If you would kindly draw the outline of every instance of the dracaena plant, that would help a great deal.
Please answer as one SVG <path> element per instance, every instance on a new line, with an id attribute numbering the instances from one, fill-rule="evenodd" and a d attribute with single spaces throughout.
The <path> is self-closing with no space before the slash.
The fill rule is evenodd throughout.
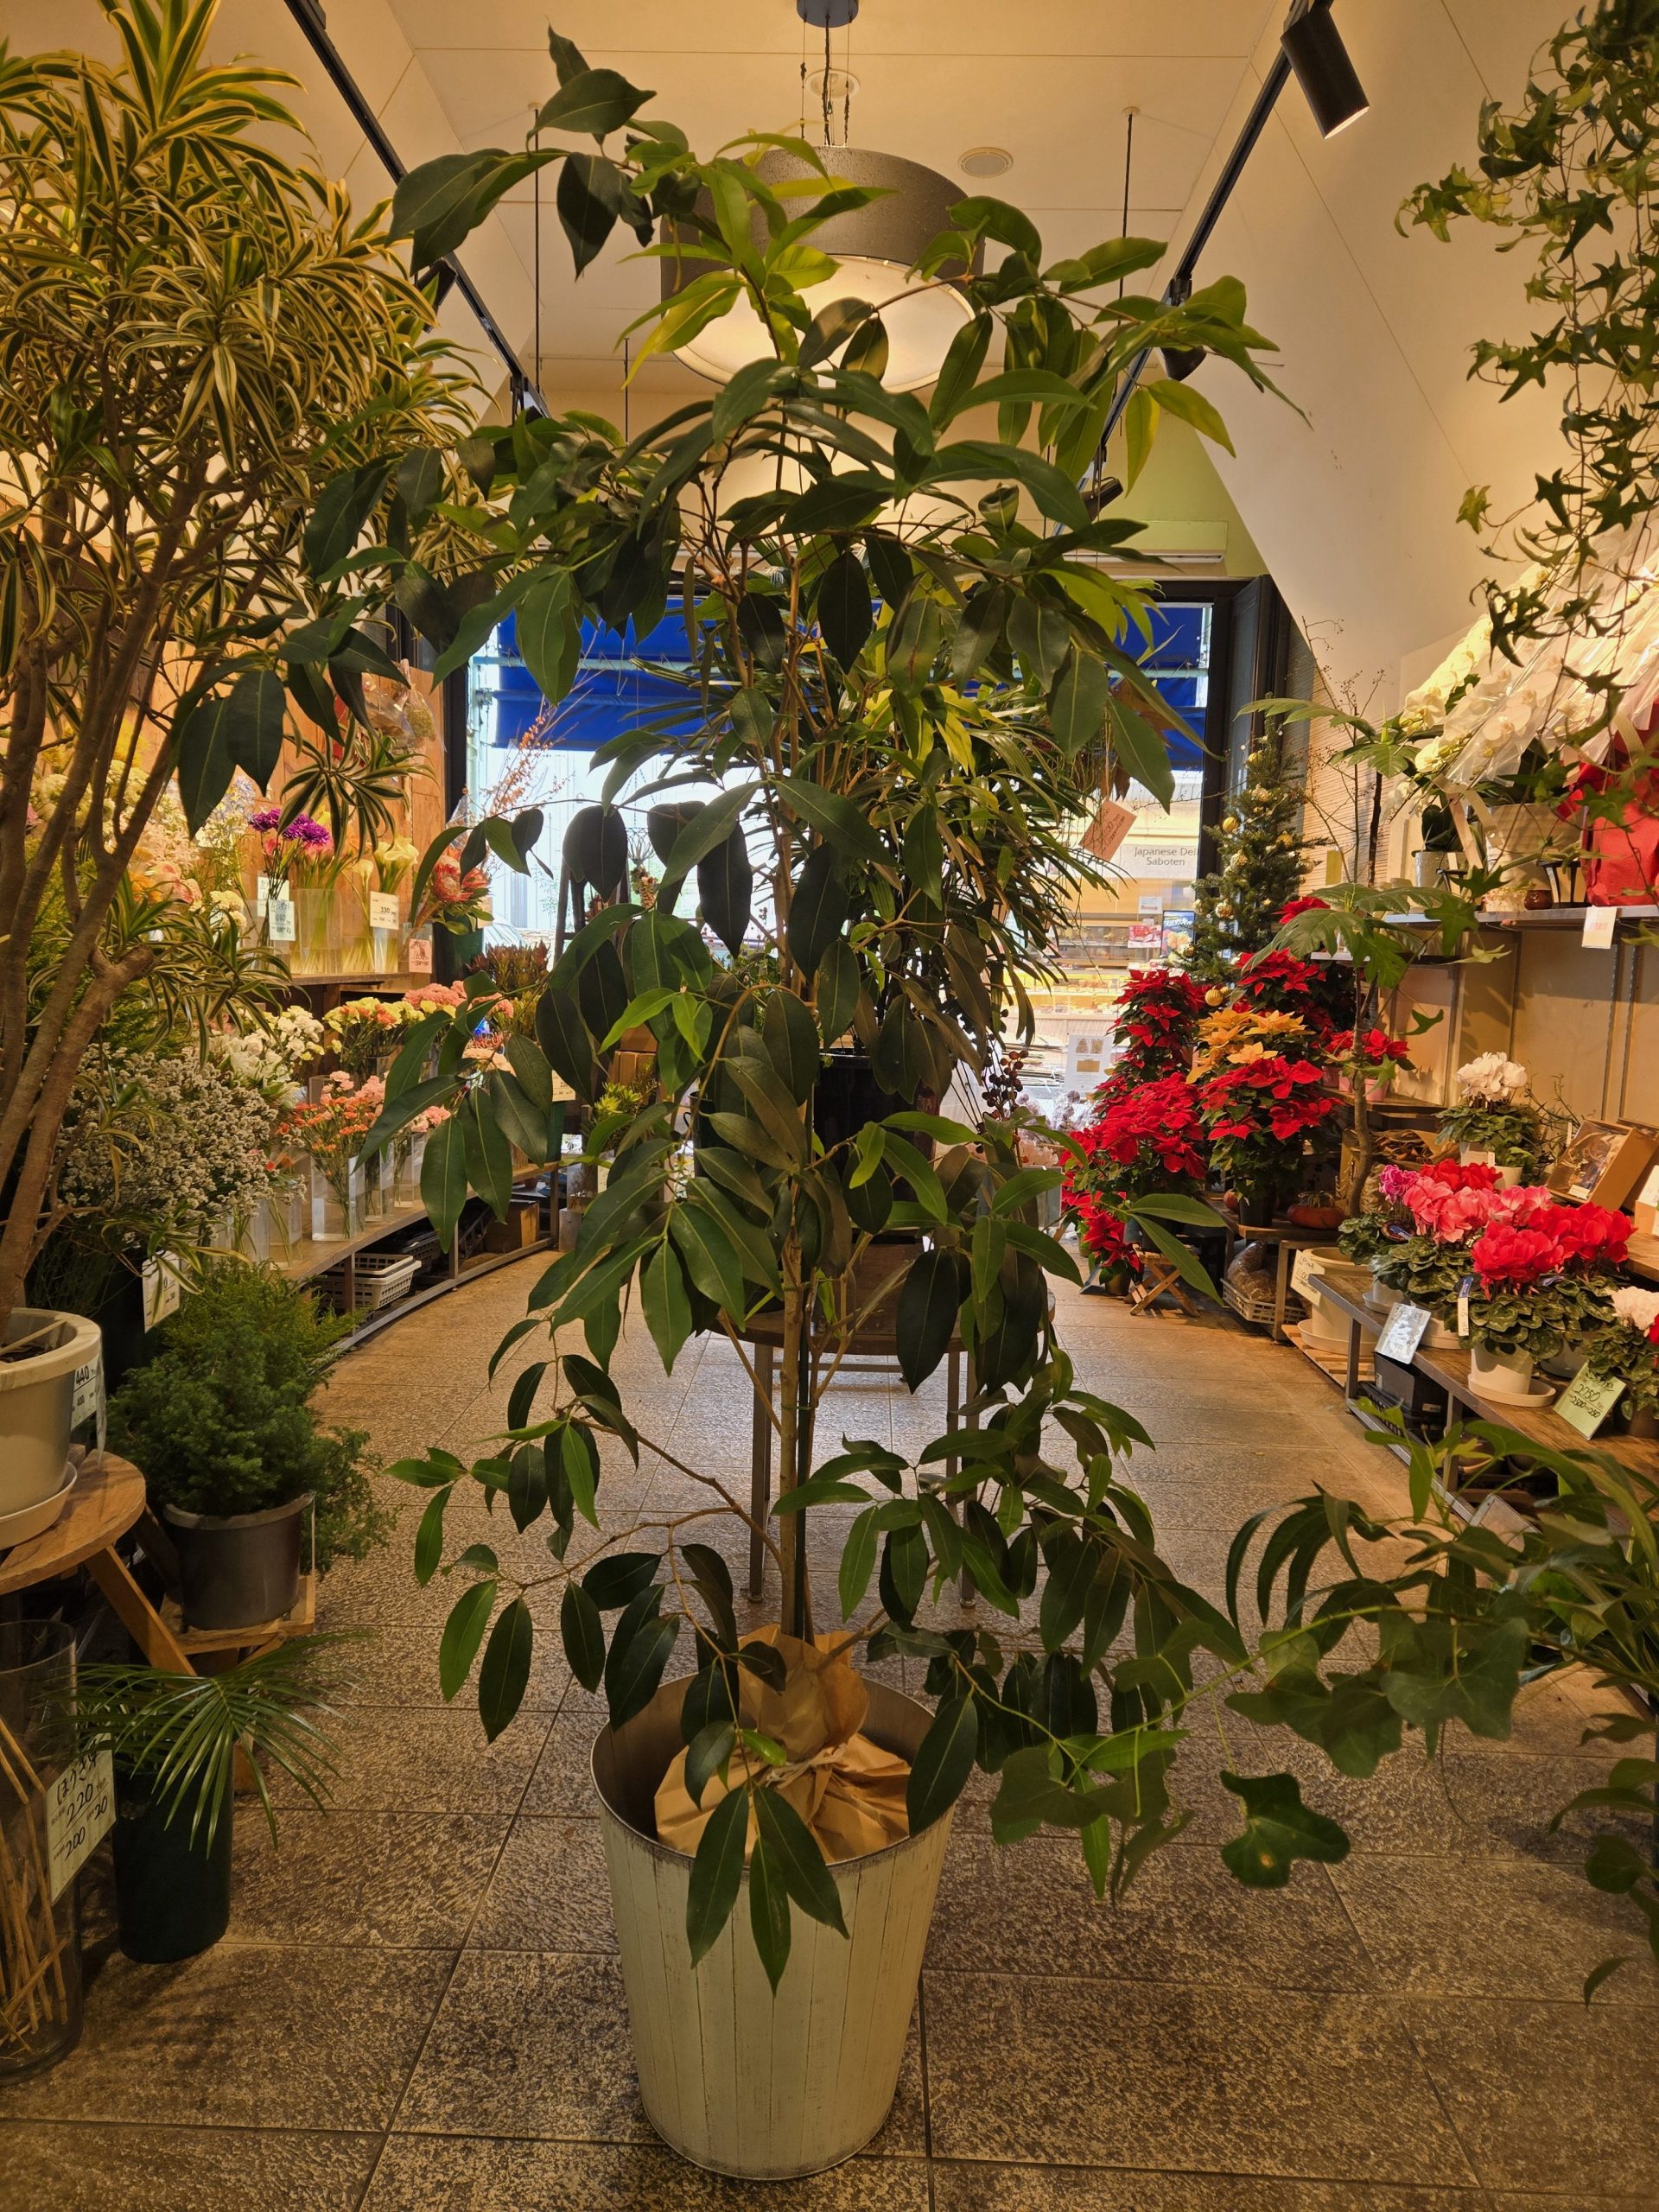
<path id="1" fill-rule="evenodd" d="M 836 182 L 833 156 L 791 144 L 808 185 L 786 200 L 766 181 L 756 138 L 698 162 L 673 127 L 639 118 L 647 96 L 553 40 L 561 83 L 539 129 L 591 135 L 601 153 L 545 145 L 435 163 L 406 180 L 395 210 L 419 268 L 455 245 L 509 182 L 550 162 L 579 268 L 619 219 L 645 238 L 665 219 L 702 274 L 661 310 L 645 348 L 682 342 L 709 303 L 747 295 L 767 334 L 765 356 L 630 442 L 590 416 L 528 420 L 467 442 L 472 559 L 451 573 L 379 550 L 397 600 L 456 665 L 510 610 L 530 669 L 555 701 L 573 680 L 582 619 L 647 629 L 678 595 L 696 709 L 614 741 L 592 847 L 626 855 L 612 805 L 642 801 L 664 873 L 650 906 L 616 895 L 576 928 L 537 999 L 534 1038 L 507 1036 L 498 1065 L 466 1056 L 488 1002 L 487 977 L 415 1027 L 391 1072 L 378 1142 L 435 1103 L 453 1110 L 427 1143 L 423 1187 L 446 1239 L 470 1189 L 505 1207 L 514 1144 L 538 1161 L 553 1152 L 555 1074 L 589 1110 L 588 1155 L 611 1157 L 609 1180 L 504 1344 L 565 1332 L 514 1382 L 506 1432 L 472 1465 L 436 1450 L 398 1471 L 430 1493 L 416 1546 L 423 1580 L 446 1561 L 445 1513 L 458 1488 L 502 1499 L 519 1529 L 546 1522 L 569 1662 L 623 1723 L 651 1700 L 677 1649 L 696 1669 L 683 1718 L 695 1782 L 732 1758 L 739 1669 L 779 1663 L 739 1638 L 730 1573 L 707 1536 L 711 1512 L 748 1517 L 720 1471 L 681 1465 L 608 1371 L 628 1305 L 671 1369 L 694 1332 L 722 1335 L 756 1376 L 744 1333 L 760 1314 L 777 1345 L 779 1503 L 754 1534 L 776 1561 L 785 1630 L 925 1653 L 941 1705 L 910 1785 L 914 1828 L 940 1815 L 977 1759 L 1004 1775 L 1000 1833 L 1052 1821 L 1080 1833 L 1096 1880 L 1121 1882 L 1174 1825 L 1164 1783 L 1196 1649 L 1239 1659 L 1237 1632 L 1157 1557 L 1146 1509 L 1120 1477 L 1139 1425 L 1079 1387 L 1052 1329 L 1046 1278 L 1078 1274 L 1037 1215 L 1059 1171 L 1021 1163 L 1021 1120 L 940 1114 L 957 1071 L 983 1068 L 1012 1019 L 1031 1027 L 1026 990 L 1093 872 L 1077 836 L 1103 782 L 1170 791 L 1166 709 L 1135 659 L 1146 594 L 1097 566 L 1133 526 L 1090 516 L 1075 486 L 1123 372 L 1148 346 L 1206 346 L 1262 383 L 1238 288 L 1219 283 L 1179 309 L 1112 288 L 1163 250 L 1132 240 L 1047 266 L 1029 220 L 995 200 L 965 200 L 923 267 L 974 264 L 987 237 L 1008 248 L 995 273 L 963 281 L 968 315 L 929 402 L 887 388 L 878 303 L 846 298 L 810 315 L 800 289 L 835 276 L 812 235 L 829 213 L 868 196 Z M 960 1335 L 971 1352 L 982 1426 L 904 1457 L 868 1443 L 823 1452 L 823 1394 L 882 1292 L 864 1265 L 874 1238 L 907 1237 L 893 1317 L 899 1368 L 914 1390 Z M 443 1688 L 454 1695 L 480 1659 L 480 1706 L 493 1736 L 518 1706 L 536 1631 L 527 1580 L 474 1542 L 447 1563 L 465 1585 L 442 1638 Z M 706 1486 L 704 1510 L 600 1540 L 603 1455 L 620 1440 Z M 816 1844 L 768 1805 L 753 1894 L 837 1916 Z M 738 1896 L 742 1791 L 710 1827 L 693 1873 L 693 1947 L 706 1948 Z M 1205 1279 L 1171 1226 L 1215 1218 L 1197 1198 L 1151 1192 L 1125 1209 L 1193 1280 Z M 658 1077 L 644 1105 L 606 1111 L 609 1056 L 648 1029 Z M 825 1503 L 850 1516 L 833 1592 L 808 1575 L 806 1513 Z M 976 1635 L 933 1630 L 928 1598 L 965 1573 L 995 1622 Z M 850 1036 L 884 1103 L 832 1112 L 826 1060 Z M 479 823 L 461 857 L 523 859 L 524 823 Z M 760 1913 L 755 1933 L 775 1981 L 788 1948 L 788 1914 Z M 963 416 L 999 407 L 997 441 L 959 436 Z M 690 880 L 729 966 L 683 913 Z M 741 497 L 727 482 L 741 464 L 769 487 Z M 1039 1617 L 1020 1618 L 1046 1568 Z"/>
<path id="2" fill-rule="evenodd" d="M 175 776 L 193 832 L 243 768 L 264 787 L 277 766 L 289 696 L 332 730 L 339 700 L 363 734 L 362 671 L 399 671 L 356 619 L 366 604 L 338 569 L 372 507 L 389 507 L 393 464 L 412 443 L 454 434 L 461 385 L 425 336 L 429 310 L 374 219 L 355 222 L 342 191 L 288 155 L 298 130 L 274 94 L 293 80 L 255 66 L 205 67 L 215 0 L 103 0 L 123 56 L 114 67 L 74 54 L 0 62 L 0 1323 L 52 1226 L 58 1137 L 85 1053 L 124 989 L 160 972 L 168 958 L 128 874 L 162 797 Z"/>

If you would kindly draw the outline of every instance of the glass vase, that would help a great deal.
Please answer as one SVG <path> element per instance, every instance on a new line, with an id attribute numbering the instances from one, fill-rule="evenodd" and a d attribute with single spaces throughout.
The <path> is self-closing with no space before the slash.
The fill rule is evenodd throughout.
<path id="1" fill-rule="evenodd" d="M 330 973 L 330 931 L 333 902 L 331 888 L 315 885 L 293 887 L 292 896 L 295 911 L 296 938 L 290 950 L 290 971 L 296 975 L 319 976 Z"/>
<path id="2" fill-rule="evenodd" d="M 82 1996 L 78 1885 L 73 1875 L 59 1897 L 52 1896 L 47 1811 L 48 1792 L 65 1764 L 63 1718 L 73 1697 L 75 1647 L 73 1629 L 65 1622 L 21 1619 L 0 1623 L 0 2079 L 16 2078 L 49 2068 L 73 2049 L 81 2032 Z"/>
<path id="3" fill-rule="evenodd" d="M 311 1237 L 314 1243 L 344 1242 L 359 1234 L 362 1224 L 361 1179 L 359 1161 L 354 1157 L 348 1161 L 323 1166 L 314 1161 Z"/>

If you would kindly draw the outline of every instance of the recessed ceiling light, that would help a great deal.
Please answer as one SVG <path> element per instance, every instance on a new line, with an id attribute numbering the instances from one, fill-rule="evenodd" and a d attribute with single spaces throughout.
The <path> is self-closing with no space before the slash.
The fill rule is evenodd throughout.
<path id="1" fill-rule="evenodd" d="M 985 145 L 969 148 L 958 157 L 958 168 L 969 176 L 987 178 L 1003 175 L 1013 166 L 1013 156 L 1007 150 L 995 146 Z"/>

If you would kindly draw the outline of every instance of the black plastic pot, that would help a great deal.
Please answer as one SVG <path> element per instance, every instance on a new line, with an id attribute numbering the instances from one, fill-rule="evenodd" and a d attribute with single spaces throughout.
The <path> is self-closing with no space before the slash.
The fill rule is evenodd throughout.
<path id="1" fill-rule="evenodd" d="M 260 1512 L 229 1516 L 199 1516 L 164 1503 L 161 1514 L 177 1554 L 180 1606 L 188 1626 L 204 1629 L 249 1628 L 281 1618 L 291 1611 L 298 1599 L 304 1521 L 312 1502 L 308 1494 Z"/>
<path id="2" fill-rule="evenodd" d="M 128 1958 L 145 1963 L 168 1963 L 194 1956 L 219 1941 L 228 1927 L 231 1905 L 233 1804 L 228 1780 L 211 1847 L 191 1834 L 194 1808 L 187 1803 L 170 1821 L 149 1800 L 140 1779 L 124 1777 L 120 1781 L 112 1839 L 118 1947 Z"/>

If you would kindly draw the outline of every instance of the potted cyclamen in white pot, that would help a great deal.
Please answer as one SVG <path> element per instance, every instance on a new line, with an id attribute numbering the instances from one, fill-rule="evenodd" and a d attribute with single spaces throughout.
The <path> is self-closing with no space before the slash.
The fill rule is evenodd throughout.
<path id="1" fill-rule="evenodd" d="M 1632 1436 L 1649 1438 L 1659 1437 L 1659 1291 L 1622 1284 L 1610 1293 L 1614 1321 L 1591 1340 L 1586 1361 L 1588 1372 L 1597 1380 L 1624 1382 L 1626 1393 L 1613 1410 Z"/>
<path id="2" fill-rule="evenodd" d="M 1626 1217 L 1594 1205 L 1568 1206 L 1554 1203 L 1541 1192 L 1504 1217 L 1491 1220 L 1470 1250 L 1470 1288 L 1465 1294 L 1467 1332 L 1471 1345 L 1471 1379 L 1476 1389 L 1491 1397 L 1524 1403 L 1540 1403 L 1549 1395 L 1548 1387 L 1535 1387 L 1534 1366 L 1573 1343 L 1594 1337 L 1613 1320 L 1611 1271 L 1624 1256 L 1630 1227 Z"/>
<path id="3" fill-rule="evenodd" d="M 1440 1135 L 1459 1146 L 1461 1162 L 1493 1166 L 1503 1186 L 1514 1187 L 1529 1179 L 1541 1177 L 1550 1155 L 1543 1114 L 1530 1096 L 1529 1071 L 1498 1052 L 1481 1055 L 1457 1071 L 1460 1101 L 1440 1118 Z"/>

